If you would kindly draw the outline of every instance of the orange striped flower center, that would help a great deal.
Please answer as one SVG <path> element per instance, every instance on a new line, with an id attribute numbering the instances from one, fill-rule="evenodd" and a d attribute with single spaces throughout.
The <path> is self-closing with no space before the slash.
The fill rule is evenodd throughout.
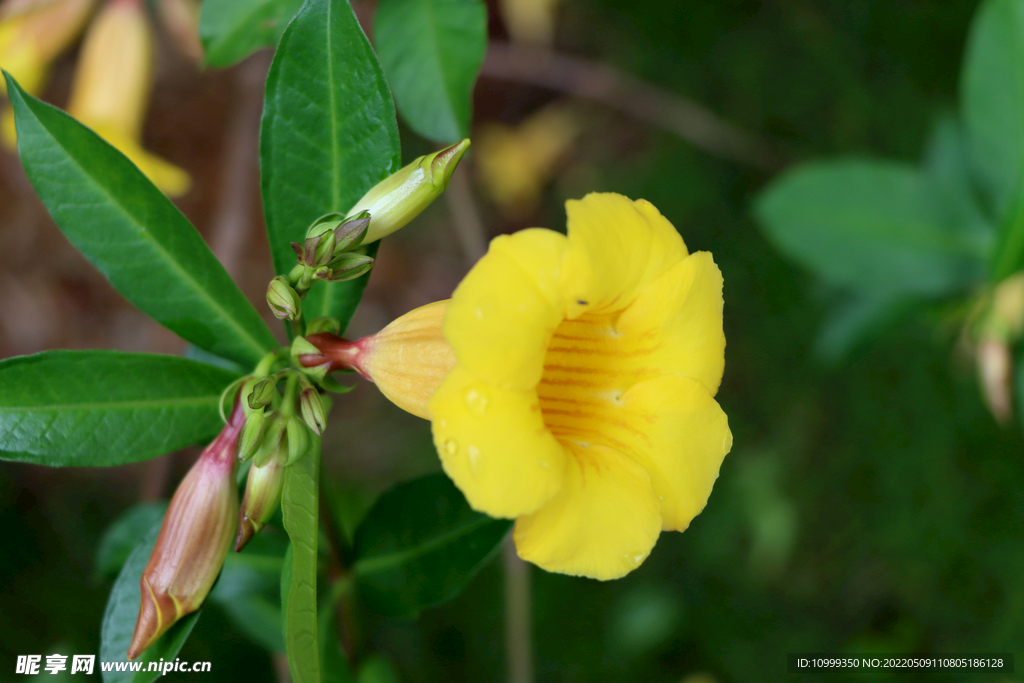
<path id="1" fill-rule="evenodd" d="M 586 314 L 574 320 L 565 320 L 557 327 L 550 340 L 545 358 L 542 378 L 537 390 L 544 424 L 561 444 L 578 458 L 586 458 L 586 450 L 590 445 L 600 444 L 630 455 L 633 449 L 630 444 L 647 437 L 635 423 L 635 413 L 626 418 L 621 399 L 624 392 L 638 382 L 660 376 L 663 372 L 653 365 L 651 356 L 664 342 L 655 334 L 632 336 L 622 334 L 614 327 L 619 313 L 602 315 Z"/>

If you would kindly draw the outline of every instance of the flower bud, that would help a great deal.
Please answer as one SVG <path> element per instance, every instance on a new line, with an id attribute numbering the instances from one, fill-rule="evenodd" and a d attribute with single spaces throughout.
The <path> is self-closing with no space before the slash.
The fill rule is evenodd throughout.
<path id="1" fill-rule="evenodd" d="M 303 420 L 309 429 L 319 436 L 322 435 L 326 427 L 326 410 L 322 399 L 318 391 L 314 387 L 310 387 L 303 390 L 300 396 L 300 411 Z"/>
<path id="2" fill-rule="evenodd" d="M 309 443 L 309 432 L 306 426 L 302 420 L 294 416 L 287 418 L 286 427 L 287 451 L 288 455 L 286 463 L 286 466 L 290 466 L 307 453 Z"/>
<path id="3" fill-rule="evenodd" d="M 271 404 L 277 394 L 276 381 L 271 377 L 267 377 L 256 383 L 249 394 L 247 400 L 248 406 L 252 409 L 263 407 Z"/>
<path id="4" fill-rule="evenodd" d="M 307 230 L 306 237 L 309 238 L 319 236 L 335 230 L 346 222 L 345 214 L 334 212 L 324 215 L 316 219 Z"/>
<path id="5" fill-rule="evenodd" d="M 356 253 L 342 253 L 331 262 L 330 269 L 322 279 L 334 282 L 353 280 L 363 275 L 372 268 L 375 260 L 371 257 Z"/>
<path id="6" fill-rule="evenodd" d="M 288 283 L 287 279 L 283 276 L 277 276 L 271 280 L 267 292 L 267 302 L 274 316 L 283 320 L 297 320 L 302 314 L 301 300 L 296 292 Z"/>
<path id="7" fill-rule="evenodd" d="M 169 505 L 154 549 L 140 581 L 142 597 L 136 628 L 127 655 L 130 660 L 136 658 L 175 622 L 201 605 L 220 571 L 229 546 L 239 506 L 235 474 L 237 441 L 244 422 L 244 412 L 240 399 L 221 433 L 204 451 L 178 487 Z"/>
<path id="8" fill-rule="evenodd" d="M 200 6 L 198 0 L 159 0 L 158 11 L 160 19 L 172 40 L 181 52 L 196 65 L 202 64 L 204 52 L 199 36 Z"/>
<path id="9" fill-rule="evenodd" d="M 8 0 L 0 9 L 0 66 L 11 74 L 26 91 L 37 96 L 42 90 L 51 62 L 69 46 L 82 29 L 95 4 L 95 0 Z M 3 139 L 11 147 L 15 147 L 15 134 L 13 112 L 7 108 L 3 113 L 2 127 Z M 6 82 L 0 77 L 0 94 L 6 94 Z"/>
<path id="10" fill-rule="evenodd" d="M 241 434 L 238 453 L 238 460 L 245 461 L 255 453 L 260 444 L 265 422 L 265 410 L 263 406 L 251 411 L 247 418 Z"/>
<path id="11" fill-rule="evenodd" d="M 148 106 L 153 79 L 152 67 L 154 47 L 152 31 L 141 0 L 112 0 L 104 5 L 90 26 L 81 50 L 67 112 L 92 129 L 131 160 L 152 182 L 168 195 L 179 196 L 187 191 L 190 181 L 187 173 L 143 149 L 140 143 L 142 123 Z"/>
<path id="12" fill-rule="evenodd" d="M 359 213 L 354 216 L 347 219 L 335 229 L 334 233 L 336 241 L 334 255 L 337 256 L 344 252 L 349 251 L 362 244 L 363 239 L 370 223 L 370 217 L 368 213 L 364 211 Z"/>
<path id="13" fill-rule="evenodd" d="M 451 176 L 470 143 L 467 138 L 461 142 L 433 154 L 422 156 L 376 185 L 349 211 L 349 216 L 365 211 L 370 214 L 370 223 L 362 243 L 371 243 L 396 231 L 413 219 L 446 189 Z"/>
<path id="14" fill-rule="evenodd" d="M 401 408 L 417 416 L 429 419 L 427 405 L 440 384 L 456 362 L 454 351 L 442 335 L 441 327 L 448 304 L 447 300 L 423 306 L 397 319 L 377 334 L 351 342 L 329 333 L 310 334 L 305 341 L 317 348 L 318 353 L 300 354 L 296 356 L 300 364 L 309 367 L 327 365 L 330 371 L 342 369 L 354 369 L 367 379 L 374 382 L 385 396 Z"/>
<path id="15" fill-rule="evenodd" d="M 249 472 L 243 501 L 239 512 L 237 534 L 234 549 L 238 553 L 271 518 L 279 506 L 284 480 L 285 463 L 281 457 L 272 457 L 261 466 L 254 465 Z"/>
<path id="16" fill-rule="evenodd" d="M 262 466 L 271 459 L 275 457 L 284 457 L 286 448 L 285 437 L 285 431 L 287 420 L 281 413 L 276 412 L 268 416 L 260 446 L 253 458 L 254 466 Z"/>
<path id="17" fill-rule="evenodd" d="M 982 339 L 977 347 L 977 363 L 980 381 L 986 402 L 993 415 L 1000 424 L 1005 425 L 1010 421 L 1012 414 L 1011 386 L 1013 363 L 1009 344 L 1004 340 L 994 336 L 989 336 Z"/>

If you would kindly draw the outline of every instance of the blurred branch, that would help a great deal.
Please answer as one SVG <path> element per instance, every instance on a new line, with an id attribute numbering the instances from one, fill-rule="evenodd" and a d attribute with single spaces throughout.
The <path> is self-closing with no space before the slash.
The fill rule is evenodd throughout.
<path id="1" fill-rule="evenodd" d="M 530 573 L 531 567 L 518 556 L 514 542 L 510 533 L 503 547 L 503 560 L 505 591 L 505 618 L 506 654 L 509 683 L 534 683 L 532 638 L 531 581 Z"/>
<path id="2" fill-rule="evenodd" d="M 567 94 L 601 103 L 646 123 L 659 127 L 713 155 L 767 171 L 776 171 L 786 164 L 785 156 L 772 143 L 744 131 L 721 119 L 708 109 L 692 100 L 663 90 L 608 65 L 558 53 L 545 48 L 491 41 L 480 75 L 490 78 L 518 82 Z"/>
<path id="3" fill-rule="evenodd" d="M 469 181 L 468 168 L 464 167 L 463 171 L 454 173 L 444 194 L 453 220 L 455 233 L 467 262 L 467 267 L 471 267 L 486 253 L 487 243 L 485 229 Z"/>
<path id="4" fill-rule="evenodd" d="M 210 239 L 211 248 L 229 273 L 236 278 L 246 248 L 249 242 L 250 214 L 258 185 L 258 153 L 264 82 L 268 71 L 271 54 L 261 50 L 242 63 L 235 72 L 234 103 L 227 126 L 220 178 L 220 193 L 213 218 Z"/>

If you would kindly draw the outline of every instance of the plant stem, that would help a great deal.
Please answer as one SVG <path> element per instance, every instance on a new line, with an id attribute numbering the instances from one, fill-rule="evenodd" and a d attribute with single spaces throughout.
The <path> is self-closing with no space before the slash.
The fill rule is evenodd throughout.
<path id="1" fill-rule="evenodd" d="M 509 683 L 534 683 L 532 636 L 531 583 L 530 566 L 518 556 L 511 534 L 506 540 L 503 550 L 503 564 L 505 580 L 505 611 L 506 655 Z"/>
<path id="2" fill-rule="evenodd" d="M 993 253 L 991 270 L 993 281 L 997 283 L 1003 280 L 1021 268 L 1024 263 L 1024 167 L 1018 173 L 1017 185 L 1006 214 L 1000 227 L 998 242 Z"/>

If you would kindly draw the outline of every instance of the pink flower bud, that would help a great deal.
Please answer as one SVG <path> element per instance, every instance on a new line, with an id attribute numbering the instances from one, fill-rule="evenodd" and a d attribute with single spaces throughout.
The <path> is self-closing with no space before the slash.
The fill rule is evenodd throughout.
<path id="1" fill-rule="evenodd" d="M 239 504 L 235 480 L 236 454 L 239 434 L 245 422 L 243 399 L 239 398 L 227 424 L 216 439 L 206 448 L 178 487 L 170 503 L 154 549 L 140 581 L 142 598 L 138 620 L 128 654 L 129 660 L 137 657 L 181 617 L 196 610 L 206 597 L 220 571 L 234 533 Z"/>

